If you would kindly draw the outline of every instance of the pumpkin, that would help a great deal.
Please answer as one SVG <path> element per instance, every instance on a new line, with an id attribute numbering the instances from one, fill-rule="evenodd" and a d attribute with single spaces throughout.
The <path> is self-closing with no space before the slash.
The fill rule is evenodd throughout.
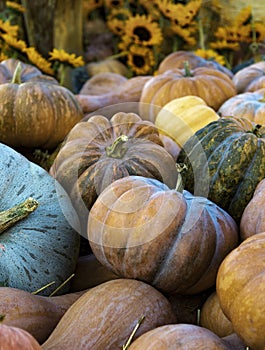
<path id="1" fill-rule="evenodd" d="M 265 232 L 265 210 L 264 206 L 265 190 L 265 179 L 262 179 L 258 184 L 254 192 L 253 196 L 244 210 L 240 222 L 240 235 L 243 240 L 251 236 L 260 232 Z"/>
<path id="2" fill-rule="evenodd" d="M 221 308 L 226 316 L 232 323 L 235 332 L 252 350 L 263 350 L 265 345 L 265 335 L 264 331 L 265 325 L 265 261 L 264 257 L 265 239 L 265 232 L 261 232 L 246 239 L 237 247 L 230 252 L 223 261 L 219 268 L 216 283 L 216 289 Z"/>
<path id="3" fill-rule="evenodd" d="M 25 350 L 41 350 L 41 346 L 33 336 L 24 330 L 17 327 L 5 326 L 7 325 L 0 324 L 0 348 L 3 350 L 18 350 L 16 349 Z"/>
<path id="4" fill-rule="evenodd" d="M 0 84 L 0 142 L 1 142 L 13 147 L 21 147 L 36 148 L 53 149 L 62 141 L 73 126 L 82 119 L 83 115 L 80 105 L 71 91 L 64 87 L 45 80 L 40 80 L 21 82 L 20 75 L 20 65 L 18 65 L 11 82 Z"/>
<path id="5" fill-rule="evenodd" d="M 121 277 L 138 279 L 150 284 L 165 293 L 192 294 L 200 293 L 214 285 L 218 267 L 227 253 L 237 245 L 238 237 L 238 230 L 234 221 L 227 213 L 205 198 L 194 197 L 186 191 L 182 193 L 168 187 L 158 180 L 139 176 L 127 176 L 112 183 L 99 195 L 89 214 L 87 229 L 90 246 L 97 259 L 105 266 Z"/>
<path id="6" fill-rule="evenodd" d="M 169 350 L 192 350 L 196 349 L 201 350 L 207 349 L 212 350 L 231 350 L 231 348 L 216 335 L 208 329 L 195 325 L 179 323 L 180 324 L 170 324 L 161 326 L 147 332 L 136 339 L 129 348 L 131 350 Z"/>
<path id="7" fill-rule="evenodd" d="M 231 78 L 233 77 L 232 71 L 213 60 L 205 59 L 195 54 L 194 52 L 190 51 L 178 50 L 167 55 L 160 63 L 158 67 L 158 73 L 160 74 L 165 72 L 165 71 L 177 68 L 184 68 L 184 62 L 188 62 L 192 70 L 193 69 L 199 67 L 205 67 L 218 70 L 226 74 Z"/>
<path id="8" fill-rule="evenodd" d="M 0 84 L 8 83 L 12 83 L 11 82 L 18 64 L 20 64 L 21 68 L 20 77 L 21 83 L 32 81 L 32 82 L 36 81 L 51 82 L 51 83 L 59 85 L 58 81 L 54 78 L 48 75 L 43 74 L 38 68 L 33 65 L 29 64 L 27 64 L 17 59 L 11 58 L 10 58 L 0 62 Z"/>
<path id="9" fill-rule="evenodd" d="M 144 85 L 140 99 L 141 106 L 140 112 L 143 119 L 155 120 L 160 107 L 164 106 L 169 102 L 176 98 L 183 97 L 189 95 L 194 95 L 203 99 L 207 105 L 214 109 L 215 111 L 229 98 L 236 95 L 236 89 L 231 79 L 226 74 L 212 68 L 202 67 L 191 69 L 187 62 L 184 69 L 176 68 L 168 70 L 161 74 L 154 76 Z"/>
<path id="10" fill-rule="evenodd" d="M 190 137 L 184 145 L 178 156 L 177 161 L 182 167 L 181 175 L 184 186 L 187 190 L 198 195 L 202 195 L 207 197 L 225 210 L 239 223 L 241 217 L 244 209 L 252 197 L 256 187 L 260 180 L 264 178 L 265 174 L 265 127 L 254 124 L 245 118 L 222 118 L 212 122 L 196 132 L 195 135 Z"/>
<path id="11" fill-rule="evenodd" d="M 265 88 L 265 61 L 259 61 L 261 62 L 256 62 L 242 69 L 235 73 L 232 79 L 235 85 L 237 92 L 237 93 L 248 92 L 252 92 L 258 90 L 262 88 Z"/>
<path id="12" fill-rule="evenodd" d="M 210 107 L 206 105 L 205 101 L 200 98 L 199 96 L 186 96 L 174 99 L 166 104 L 159 112 L 155 120 L 155 124 L 161 133 L 163 133 L 171 137 L 175 142 L 181 146 L 185 143 L 190 136 L 191 136 L 198 130 L 210 123 L 211 121 L 218 120 L 219 118 L 218 114 Z"/>
<path id="13" fill-rule="evenodd" d="M 136 326 L 140 324 L 135 335 L 136 338 L 142 334 L 158 326 L 176 322 L 175 316 L 167 299 L 164 295 L 151 286 L 143 282 L 130 279 L 115 279 L 101 284 L 91 289 L 81 296 L 65 313 L 48 339 L 42 345 L 42 350 L 59 350 L 63 349 L 80 350 L 85 350 L 89 349 L 98 350 L 113 350 L 122 349 Z"/>
<path id="14" fill-rule="evenodd" d="M 56 282 L 41 293 L 46 296 L 66 280 L 74 271 L 78 259 L 80 238 L 70 225 L 65 216 L 73 217 L 75 215 L 67 195 L 56 180 L 47 173 L 44 169 L 28 160 L 23 156 L 8 146 L 0 144 L 0 250 L 0 284 L 32 292 L 52 282 Z M 59 291 L 63 294 L 70 288 L 67 284 Z"/>
<path id="15" fill-rule="evenodd" d="M 209 329 L 220 337 L 224 337 L 234 333 L 233 327 L 231 321 L 226 317 L 221 308 L 218 297 L 216 291 L 213 291 L 208 297 L 201 307 L 200 313 L 199 324 L 203 327 Z"/>
<path id="16" fill-rule="evenodd" d="M 218 114 L 222 117 L 228 116 L 239 117 L 243 117 L 257 124 L 265 124 L 265 87 L 264 89 L 260 89 L 253 92 L 246 92 L 238 94 L 232 97 L 223 103 L 219 109 Z"/>
<path id="17" fill-rule="evenodd" d="M 69 293 L 61 295 L 51 296 L 44 296 L 35 294 L 19 289 L 8 287 L 0 287 L 0 313 L 3 317 L 2 324 L 13 327 L 17 327 L 23 329 L 32 335 L 40 344 L 46 340 L 49 336 L 63 315 L 67 310 L 85 291 L 77 293 Z"/>
<path id="18" fill-rule="evenodd" d="M 115 180 L 122 177 L 130 175 L 139 175 L 156 178 L 166 183 L 169 187 L 174 188 L 176 184 L 178 175 L 173 157 L 164 148 L 157 129 L 152 122 L 144 121 L 135 113 L 128 113 L 120 112 L 115 114 L 109 119 L 102 115 L 95 115 L 77 124 L 70 132 L 64 144 L 60 150 L 50 170 L 51 175 L 55 177 L 68 193 L 80 217 L 81 225 L 84 229 L 82 234 L 86 236 L 86 225 L 87 215 L 97 197 L 102 191 L 106 187 Z"/>
<path id="19" fill-rule="evenodd" d="M 120 85 L 127 81 L 128 79 L 121 75 L 117 73 L 110 72 L 107 72 L 103 73 L 99 73 L 87 80 L 85 84 L 82 87 L 79 93 L 79 94 L 84 95 L 93 95 L 97 96 L 105 94 L 113 91 L 113 89 L 117 89 Z"/>
<path id="20" fill-rule="evenodd" d="M 129 75 L 129 71 L 127 67 L 121 62 L 115 59 L 108 58 L 95 62 L 91 62 L 86 65 L 86 69 L 89 75 L 92 76 L 102 73 L 110 72 L 122 75 L 123 76 L 127 76 Z"/>

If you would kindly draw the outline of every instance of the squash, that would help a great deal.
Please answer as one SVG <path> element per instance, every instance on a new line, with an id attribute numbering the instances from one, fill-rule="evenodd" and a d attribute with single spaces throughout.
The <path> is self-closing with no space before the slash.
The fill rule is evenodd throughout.
<path id="1" fill-rule="evenodd" d="M 246 239 L 237 247 L 230 252 L 223 261 L 219 268 L 216 283 L 216 289 L 221 308 L 226 316 L 232 323 L 235 332 L 252 350 L 263 350 L 265 343 L 265 335 L 264 331 L 265 325 L 265 261 L 264 257 L 265 239 L 265 232 L 261 232 Z"/>
<path id="2" fill-rule="evenodd" d="M 259 61 L 261 62 L 256 62 L 242 69 L 235 73 L 232 79 L 235 85 L 238 94 L 239 93 L 248 92 L 252 92 L 258 90 L 262 88 L 265 88 L 265 62 L 263 61 Z"/>
<path id="3" fill-rule="evenodd" d="M 89 76 L 94 76 L 98 74 L 103 73 L 109 72 L 119 74 L 123 76 L 127 76 L 129 75 L 129 71 L 127 67 L 121 62 L 115 59 L 108 58 L 95 62 L 91 62 L 86 65 L 86 69 Z"/>
<path id="4" fill-rule="evenodd" d="M 0 250 L 0 284 L 32 292 L 54 281 L 54 285 L 44 290 L 42 295 L 47 295 L 64 281 L 74 272 L 79 252 L 80 237 L 67 220 L 74 217 L 75 213 L 65 192 L 56 180 L 52 177 L 42 168 L 28 160 L 22 155 L 6 145 L 0 144 Z M 60 290 L 62 294 L 68 290 L 69 284 Z M 15 222 L 15 218 L 20 221 Z"/>
<path id="5" fill-rule="evenodd" d="M 192 193 L 205 196 L 225 210 L 239 223 L 241 217 L 244 209 L 252 197 L 256 187 L 260 180 L 264 178 L 265 174 L 265 126 L 257 125 L 244 118 L 233 118 L 226 117 L 212 122 L 196 132 L 195 135 L 190 137 L 184 145 L 177 159 L 177 163 L 182 166 L 181 176 L 185 188 Z"/>
<path id="6" fill-rule="evenodd" d="M 265 232 L 265 209 L 264 205 L 265 191 L 265 179 L 262 179 L 258 184 L 254 192 L 253 196 L 244 210 L 240 222 L 240 235 L 242 240 L 243 240 L 251 236 L 260 232 Z"/>
<path id="7" fill-rule="evenodd" d="M 0 324 L 0 345 L 2 350 L 41 350 L 41 347 L 39 343 L 34 338 L 34 337 L 24 330 L 16 327 L 7 326 L 2 324 Z"/>
<path id="8" fill-rule="evenodd" d="M 195 325 L 179 323 L 180 324 L 170 324 L 158 327 L 145 333 L 132 342 L 131 346 L 128 348 L 131 350 L 169 350 L 193 350 L 195 349 L 202 350 L 206 349 L 211 350 L 231 350 L 231 348 L 216 335 L 208 329 Z"/>
<path id="9" fill-rule="evenodd" d="M 216 291 L 213 291 L 209 296 L 203 304 L 200 311 L 200 319 L 199 324 L 203 327 L 209 329 L 220 337 L 224 337 L 234 333 L 233 326 L 230 320 L 226 317 L 221 308 L 218 297 Z"/>
<path id="10" fill-rule="evenodd" d="M 238 94 L 232 97 L 223 103 L 219 108 L 218 113 L 221 117 L 232 116 L 236 118 L 239 117 L 243 117 L 257 124 L 265 124 L 265 88 L 250 92 L 246 92 Z"/>
<path id="11" fill-rule="evenodd" d="M 161 74 L 154 76 L 144 85 L 140 99 L 140 114 L 143 119 L 151 120 L 155 120 L 159 111 L 158 107 L 163 107 L 169 102 L 176 98 L 183 97 L 189 95 L 194 95 L 203 99 L 207 105 L 217 111 L 220 106 L 229 98 L 236 95 L 236 89 L 231 79 L 226 74 L 214 69 L 202 67 L 191 69 L 186 61 L 185 67 L 183 69 L 179 68 L 168 70 Z"/>
<path id="12" fill-rule="evenodd" d="M 120 112 L 115 114 L 109 119 L 102 115 L 95 115 L 77 124 L 70 132 L 64 144 L 60 150 L 50 170 L 50 174 L 55 177 L 68 193 L 77 212 L 80 218 L 82 235 L 86 236 L 86 226 L 88 213 L 96 199 L 103 189 L 117 179 L 129 175 L 139 175 L 156 178 L 166 183 L 169 187 L 174 188 L 176 184 L 178 175 L 173 157 L 164 148 L 157 129 L 152 122 L 144 121 L 135 113 L 128 113 Z"/>
<path id="13" fill-rule="evenodd" d="M 234 76 L 231 70 L 223 66 L 216 61 L 212 60 L 205 59 L 195 54 L 194 52 L 190 51 L 178 50 L 167 55 L 160 63 L 158 67 L 158 73 L 160 74 L 165 72 L 165 71 L 177 68 L 184 68 L 184 62 L 188 62 L 191 69 L 199 67 L 205 67 L 218 70 L 226 74 L 231 78 Z"/>
<path id="14" fill-rule="evenodd" d="M 151 286 L 143 282 L 131 279 L 115 279 L 101 284 L 91 289 L 81 296 L 66 312 L 48 339 L 42 345 L 42 350 L 60 350 L 64 349 L 79 350 L 85 350 L 89 349 L 98 350 L 113 350 L 122 349 L 122 346 L 126 343 L 137 324 L 140 324 L 135 335 L 136 338 L 142 334 L 156 327 L 169 323 L 174 323 L 176 319 L 167 298 Z"/>
<path id="15" fill-rule="evenodd" d="M 46 340 L 49 336 L 61 318 L 67 310 L 85 291 L 76 293 L 69 293 L 61 295 L 51 296 L 43 296 L 35 294 L 19 289 L 8 287 L 0 287 L 0 314 L 3 318 L 2 323 L 7 326 L 16 327 L 23 329 L 32 335 L 40 344 Z"/>
<path id="16" fill-rule="evenodd" d="M 18 64 L 20 64 L 21 68 L 20 79 L 22 84 L 23 83 L 31 81 L 32 82 L 36 81 L 50 82 L 54 84 L 59 85 L 58 81 L 54 78 L 51 76 L 43 74 L 36 66 L 30 64 L 26 64 L 18 59 L 10 58 L 0 62 L 0 84 L 11 83 L 13 77 Z"/>
<path id="17" fill-rule="evenodd" d="M 195 197 L 186 191 L 182 194 L 174 189 L 170 189 L 160 181 L 140 176 L 128 176 L 115 181 L 100 194 L 90 211 L 87 226 L 88 237 L 91 248 L 96 257 L 102 264 L 121 277 L 138 279 L 150 284 L 164 293 L 195 294 L 206 290 L 214 285 L 218 267 L 225 256 L 238 244 L 238 229 L 234 221 L 228 214 L 211 202 L 202 197 Z"/>
<path id="18" fill-rule="evenodd" d="M 21 82 L 20 75 L 21 66 L 18 64 L 11 82 L 0 84 L 0 142 L 4 143 L 12 147 L 21 147 L 51 149 L 55 148 L 65 137 L 72 127 L 84 117 L 80 106 L 73 93 L 65 87 L 50 82 L 45 80 L 40 80 Z"/>
<path id="19" fill-rule="evenodd" d="M 170 136 L 181 148 L 189 137 L 193 135 L 197 131 L 211 122 L 219 119 L 218 115 L 211 107 L 207 106 L 204 100 L 197 96 L 188 95 L 186 96 L 174 99 L 166 104 L 159 112 L 154 122 L 160 132 Z"/>

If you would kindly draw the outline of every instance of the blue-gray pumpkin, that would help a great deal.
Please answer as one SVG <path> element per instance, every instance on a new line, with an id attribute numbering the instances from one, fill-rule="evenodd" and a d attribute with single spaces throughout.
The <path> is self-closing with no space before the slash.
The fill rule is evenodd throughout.
<path id="1" fill-rule="evenodd" d="M 66 213 L 71 214 L 71 206 L 66 194 L 55 180 L 41 167 L 31 162 L 22 155 L 4 144 L 0 144 L 0 209 L 1 213 L 0 218 L 0 284 L 33 292 L 50 283 L 54 282 L 51 286 L 43 290 L 41 294 L 48 295 L 64 282 L 74 272 L 79 254 L 80 237 L 69 223 Z M 14 220 L 14 213 L 7 211 L 17 205 L 27 201 L 33 203 L 36 209 L 23 219 L 16 222 L 10 227 L 3 222 L 3 218 L 9 217 L 10 221 Z M 66 293 L 69 287 L 68 282 L 57 294 Z"/>

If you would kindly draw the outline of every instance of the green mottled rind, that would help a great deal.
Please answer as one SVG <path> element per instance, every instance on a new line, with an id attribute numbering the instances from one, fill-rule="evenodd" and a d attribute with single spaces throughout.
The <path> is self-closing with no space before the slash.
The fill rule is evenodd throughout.
<path id="1" fill-rule="evenodd" d="M 250 200 L 259 181 L 265 177 L 265 136 L 264 127 L 259 130 L 258 136 L 252 132 L 253 126 L 250 122 L 243 119 L 227 118 L 222 118 L 219 120 L 211 123 L 201 129 L 187 141 L 179 155 L 177 162 L 186 165 L 186 169 L 182 170 L 182 178 L 186 189 L 193 193 L 196 188 L 196 195 L 201 195 L 206 196 L 225 210 L 238 222 L 242 215 L 244 209 Z"/>
<path id="2" fill-rule="evenodd" d="M 0 235 L 0 283 L 3 282 L 10 287 L 18 288 L 31 292 L 35 291 L 51 282 L 56 281 L 53 285 L 42 292 L 43 295 L 48 295 L 74 272 L 79 252 L 80 237 L 69 224 L 64 214 L 70 212 L 71 207 L 67 196 L 59 185 L 44 169 L 29 161 L 23 156 L 6 145 L 0 144 L 0 211 L 6 210 L 30 197 L 36 198 L 39 204 L 36 210 L 23 220 L 18 222 Z M 69 288 L 69 284 L 60 290 L 59 294 L 67 292 Z"/>

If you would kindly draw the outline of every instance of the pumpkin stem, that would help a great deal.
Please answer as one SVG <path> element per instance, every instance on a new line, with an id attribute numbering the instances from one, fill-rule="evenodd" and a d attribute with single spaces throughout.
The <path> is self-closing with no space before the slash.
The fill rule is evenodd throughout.
<path id="1" fill-rule="evenodd" d="M 11 83 L 16 84 L 21 84 L 21 77 L 22 67 L 21 62 L 18 62 L 18 63 L 13 74 L 12 80 Z"/>
<path id="2" fill-rule="evenodd" d="M 132 339 L 136 332 L 139 327 L 143 321 L 145 317 L 143 314 L 138 321 L 131 334 L 128 340 L 124 346 L 123 344 L 122 350 L 127 350 L 131 344 Z"/>
<path id="3" fill-rule="evenodd" d="M 5 315 L 1 314 L 0 315 L 0 323 L 3 322 L 3 321 L 5 317 Z"/>
<path id="4" fill-rule="evenodd" d="M 25 218 L 38 207 L 38 203 L 34 198 L 30 197 L 23 202 L 7 210 L 0 212 L 0 234 L 12 226 L 17 222 Z"/>
<path id="5" fill-rule="evenodd" d="M 112 145 L 106 147 L 106 153 L 109 157 L 121 159 L 125 154 L 127 150 L 127 149 L 126 145 L 125 145 L 129 138 L 125 135 L 122 135 L 115 139 Z"/>
<path id="6" fill-rule="evenodd" d="M 178 174 L 177 182 L 175 188 L 176 191 L 179 192 L 183 192 L 184 186 L 181 174 L 181 172 L 185 170 L 186 168 L 187 170 L 187 166 L 184 164 L 182 164 L 176 163 L 176 167 Z"/>
<path id="7" fill-rule="evenodd" d="M 263 126 L 259 124 L 256 124 L 252 130 L 251 131 L 247 131 L 247 132 L 252 133 L 258 137 L 262 137 L 261 133 L 260 132 L 260 128 Z"/>
<path id="8" fill-rule="evenodd" d="M 190 65 L 188 61 L 184 61 L 184 76 L 186 77 L 190 77 L 192 76 L 190 68 Z"/>

